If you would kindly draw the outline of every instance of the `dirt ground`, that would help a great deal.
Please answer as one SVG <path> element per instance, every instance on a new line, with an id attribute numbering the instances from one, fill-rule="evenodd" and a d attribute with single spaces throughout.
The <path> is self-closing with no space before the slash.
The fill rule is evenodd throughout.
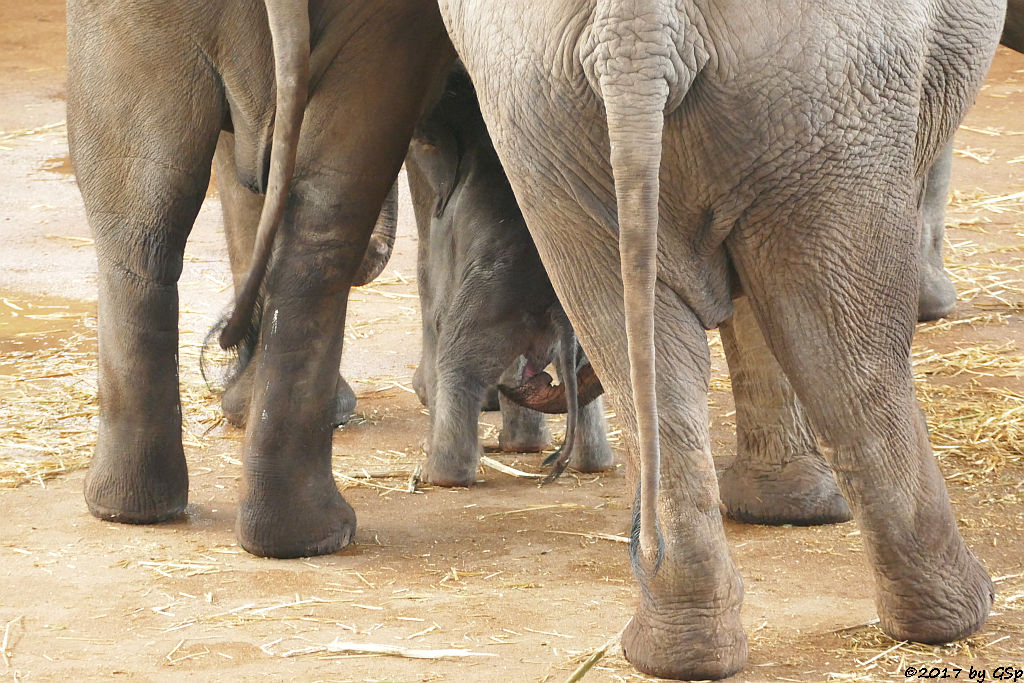
<path id="1" fill-rule="evenodd" d="M 622 470 L 601 476 L 569 475 L 548 488 L 486 468 L 471 490 L 406 489 L 409 474 L 422 458 L 428 418 L 409 388 L 419 351 L 414 226 L 405 192 L 397 252 L 381 280 L 353 293 L 343 369 L 359 395 L 358 415 L 334 439 L 335 471 L 360 519 L 355 545 L 331 556 L 288 561 L 253 558 L 235 544 L 233 532 L 242 432 L 221 422 L 216 399 L 203 387 L 195 361 L 202 335 L 229 299 L 229 277 L 216 192 L 206 202 L 189 244 L 182 282 L 182 359 L 185 442 L 192 481 L 187 517 L 158 527 L 118 526 L 89 517 L 81 493 L 95 426 L 95 263 L 89 233 L 67 158 L 64 105 L 64 3 L 0 1 L 0 222 L 0 676 L 15 680 L 197 680 L 466 681 L 563 681 L 582 660 L 617 634 L 631 614 L 636 592 L 621 537 L 628 529 L 630 500 Z M 981 97 L 959 135 L 947 253 L 962 299 L 952 320 L 921 327 L 915 347 L 920 391 L 963 534 L 996 580 L 998 596 L 992 616 L 979 634 L 947 647 L 925 647 L 892 641 L 876 628 L 871 579 L 854 524 L 817 528 L 767 528 L 726 522 L 726 531 L 747 590 L 743 618 L 750 640 L 750 663 L 735 681 L 889 680 L 903 678 L 907 666 L 930 665 L 982 669 L 992 678 L 998 666 L 1024 667 L 1024 384 L 1024 282 L 1024 198 L 1024 120 L 1024 57 L 1001 50 Z M 733 414 L 719 344 L 712 334 L 717 368 L 711 399 L 715 453 L 725 463 L 734 449 Z M 498 414 L 484 414 L 480 429 L 490 456 L 522 470 L 538 472 L 541 456 L 496 453 Z M 464 650 L 471 654 L 424 660 L 350 652 L 345 645 Z M 594 681 L 644 680 L 613 649 L 586 677 Z"/>

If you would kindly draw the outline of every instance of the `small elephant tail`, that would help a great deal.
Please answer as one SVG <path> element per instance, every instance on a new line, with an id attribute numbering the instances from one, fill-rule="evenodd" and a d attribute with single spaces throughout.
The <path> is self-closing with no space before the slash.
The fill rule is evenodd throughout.
<path id="1" fill-rule="evenodd" d="M 354 278 L 352 285 L 356 287 L 368 284 L 378 277 L 386 266 L 392 253 L 396 237 L 398 216 L 398 183 L 396 179 L 386 197 L 375 225 L 361 263 Z"/>
<path id="2" fill-rule="evenodd" d="M 580 408 L 577 381 L 577 339 L 572 326 L 563 308 L 559 304 L 551 311 L 551 317 L 558 336 L 558 355 L 560 380 L 567 402 L 565 436 L 561 447 L 544 461 L 544 465 L 553 465 L 552 469 L 544 480 L 545 484 L 554 481 L 564 472 L 571 458 L 574 446 Z"/>
<path id="3" fill-rule="evenodd" d="M 263 298 L 258 297 L 253 307 L 251 316 L 238 343 L 225 349 L 219 345 L 219 339 L 230 318 L 232 311 L 227 311 L 207 332 L 200 352 L 199 363 L 201 374 L 207 387 L 211 392 L 220 393 L 226 390 L 247 368 L 257 348 L 263 315 Z"/>
<path id="4" fill-rule="evenodd" d="M 629 3 L 599 0 L 584 65 L 591 85 L 604 103 L 610 144 L 610 158 L 618 212 L 619 248 L 627 345 L 633 402 L 637 423 L 640 451 L 639 536 L 640 555 L 653 567 L 659 564 L 661 551 L 657 506 L 660 484 L 660 444 L 656 382 L 654 324 L 657 275 L 660 177 L 665 116 L 679 105 L 702 64 L 697 56 L 697 35 L 673 0 L 639 0 Z"/>
<path id="5" fill-rule="evenodd" d="M 275 119 L 267 197 L 260 217 L 250 270 L 243 287 L 236 299 L 235 307 L 219 338 L 220 346 L 225 349 L 237 346 L 245 336 L 266 273 L 275 237 L 285 210 L 296 160 L 300 131 L 308 96 L 310 73 L 310 36 L 308 0 L 265 0 L 274 54 L 275 78 L 277 93 Z"/>

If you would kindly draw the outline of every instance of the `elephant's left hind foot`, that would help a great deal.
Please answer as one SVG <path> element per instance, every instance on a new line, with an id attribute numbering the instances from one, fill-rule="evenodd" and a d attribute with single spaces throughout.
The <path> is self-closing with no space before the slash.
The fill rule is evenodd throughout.
<path id="1" fill-rule="evenodd" d="M 827 464 L 820 458 L 809 456 L 792 459 L 774 469 L 752 468 L 745 460 L 737 458 L 733 464 L 722 472 L 719 478 L 720 495 L 728 517 L 737 521 L 750 524 L 779 525 L 790 524 L 800 526 L 840 523 L 852 520 L 852 514 L 835 481 Z"/>
<path id="2" fill-rule="evenodd" d="M 119 448 L 128 443 L 138 449 L 131 452 L 114 453 L 102 436 L 90 466 L 85 483 L 85 497 L 90 513 L 99 519 L 130 524 L 147 524 L 163 522 L 181 515 L 187 503 L 188 487 L 187 467 L 180 440 L 175 445 L 170 438 L 171 447 L 148 447 L 135 443 L 130 439 L 114 439 Z"/>

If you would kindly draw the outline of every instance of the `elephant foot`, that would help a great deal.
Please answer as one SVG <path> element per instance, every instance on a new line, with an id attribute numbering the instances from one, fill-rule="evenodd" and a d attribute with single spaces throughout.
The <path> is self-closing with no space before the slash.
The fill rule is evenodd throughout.
<path id="1" fill-rule="evenodd" d="M 610 470 L 615 468 L 614 455 L 610 446 L 602 434 L 597 438 L 590 438 L 581 432 L 579 437 L 577 438 L 571 466 L 579 472 L 588 473 L 596 473 Z"/>
<path id="2" fill-rule="evenodd" d="M 930 644 L 944 644 L 966 637 L 978 631 L 986 620 L 994 601 L 994 587 L 989 575 L 954 529 L 946 548 L 933 547 L 905 556 L 910 565 L 888 571 L 883 567 L 879 573 L 878 610 L 881 629 L 892 638 Z"/>
<path id="3" fill-rule="evenodd" d="M 739 620 L 739 605 L 729 606 L 715 605 L 664 614 L 645 607 L 645 600 L 622 634 L 622 647 L 625 658 L 641 672 L 657 677 L 680 680 L 715 680 L 729 677 L 743 668 L 747 659 L 747 640 Z"/>
<path id="4" fill-rule="evenodd" d="M 188 478 L 186 460 L 179 444 L 176 450 L 161 454 L 144 453 L 136 455 L 108 454 L 108 448 L 99 447 L 93 458 L 86 478 L 84 494 L 90 514 L 100 519 L 129 524 L 151 524 L 165 521 L 182 515 L 187 503 L 188 489 Z"/>
<path id="5" fill-rule="evenodd" d="M 498 438 L 499 449 L 506 452 L 527 453 L 541 452 L 551 447 L 552 438 L 549 430 L 545 426 L 538 430 L 522 431 L 503 427 Z"/>
<path id="6" fill-rule="evenodd" d="M 222 396 L 221 407 L 226 420 L 235 427 L 244 428 L 246 423 L 252 391 L 252 381 L 254 374 L 254 365 L 250 364 L 239 378 L 229 385 Z M 349 420 L 356 406 L 357 400 L 353 390 L 344 378 L 339 375 L 335 401 L 335 408 L 331 421 L 331 427 L 339 427 L 345 425 Z"/>
<path id="7" fill-rule="evenodd" d="M 771 470 L 750 467 L 738 458 L 730 467 L 722 472 L 719 478 L 720 496 L 730 518 L 743 523 L 769 525 L 781 525 L 788 524 L 802 526 L 831 524 L 849 521 L 852 517 L 851 511 L 839 490 L 828 466 L 819 458 L 807 456 L 794 459 Z"/>
<path id="8" fill-rule="evenodd" d="M 478 453 L 471 457 L 445 457 L 436 454 L 446 452 L 442 449 L 432 450 L 428 456 L 422 475 L 423 481 L 437 486 L 450 487 L 470 487 L 476 482 L 479 457 Z"/>
<path id="9" fill-rule="evenodd" d="M 269 476 L 247 473 L 243 497 L 239 507 L 236 529 L 239 544 L 251 554 L 264 557 L 283 558 L 307 557 L 333 553 L 349 545 L 353 540 L 356 529 L 356 514 L 338 490 L 332 476 L 299 476 L 297 472 Z"/>
<path id="10" fill-rule="evenodd" d="M 918 322 L 924 322 L 933 321 L 946 317 L 955 309 L 957 297 L 955 287 L 944 270 L 940 269 L 922 268 L 919 287 L 918 312 Z"/>

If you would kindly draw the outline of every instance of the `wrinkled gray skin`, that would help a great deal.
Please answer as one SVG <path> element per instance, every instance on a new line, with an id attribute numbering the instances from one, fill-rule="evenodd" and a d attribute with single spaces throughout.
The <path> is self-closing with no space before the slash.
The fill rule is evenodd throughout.
<path id="1" fill-rule="evenodd" d="M 423 325 L 423 355 L 413 383 L 430 407 L 431 433 L 424 478 L 438 485 L 469 486 L 475 481 L 479 461 L 478 418 L 488 389 L 501 381 L 517 386 L 525 376 L 538 373 L 560 354 L 560 344 L 577 344 L 566 322 L 567 340 L 555 322 L 564 316 L 487 134 L 471 83 L 460 68 L 452 73 L 437 105 L 418 125 L 405 161 L 419 234 L 418 279 Z M 589 472 L 611 468 L 614 459 L 606 438 L 603 402 L 599 398 L 581 410 L 572 448 L 574 468 Z M 542 414 L 515 405 L 500 396 L 503 424 L 498 444 L 507 451 L 537 451 L 547 447 L 551 440 Z M 557 369 L 562 378 L 576 370 L 563 365 Z"/>
<path id="2" fill-rule="evenodd" d="M 826 447 L 825 457 L 861 529 L 875 579 L 880 626 L 893 638 L 942 643 L 977 631 L 992 605 L 993 584 L 958 532 L 913 389 L 909 349 L 918 308 L 922 183 L 977 93 L 997 43 L 1006 4 L 995 0 L 826 1 L 780 10 L 778 3 L 645 0 L 554 0 L 541 7 L 528 0 L 440 0 L 447 27 L 478 92 L 489 131 L 556 291 L 605 387 L 616 397 L 636 454 L 639 484 L 632 551 L 641 601 L 621 640 L 627 659 L 646 673 L 675 678 L 722 678 L 743 667 L 747 648 L 739 617 L 743 589 L 723 536 L 717 481 L 709 450 L 706 396 L 710 367 L 705 331 L 732 316 L 734 296 L 745 295 L 754 321 Z"/>
<path id="3" fill-rule="evenodd" d="M 748 306 L 737 304 L 733 320 L 721 326 L 730 369 L 737 412 L 737 456 L 732 466 L 722 472 L 719 482 L 721 497 L 729 516 L 740 521 L 767 524 L 809 524 L 844 521 L 851 516 L 848 508 L 840 496 L 804 412 L 780 367 L 765 345 Z M 942 264 L 942 249 L 953 153 L 951 142 L 927 172 L 923 193 L 918 310 L 918 321 L 935 320 L 952 312 L 956 302 L 956 292 Z M 1014 0 L 1008 4 L 1001 44 L 1019 52 L 1024 51 L 1024 0 Z"/>
<path id="4" fill-rule="evenodd" d="M 214 159 L 214 168 L 219 181 L 219 190 L 224 220 L 224 227 L 235 293 L 242 289 L 250 268 L 258 221 L 264 204 L 263 196 L 238 183 L 235 179 L 234 135 L 224 131 L 219 139 Z M 361 286 L 375 279 L 387 264 L 393 248 L 397 229 L 397 184 L 393 184 L 386 198 L 375 225 L 361 263 L 353 280 L 352 286 Z M 234 377 L 225 389 L 222 398 L 222 409 L 227 421 L 236 426 L 244 426 L 248 412 L 253 379 L 261 354 L 258 345 L 243 349 L 238 357 L 246 365 L 231 370 Z M 331 419 L 332 427 L 346 424 L 356 405 L 356 396 L 344 378 L 339 375 L 333 415 Z"/>
<path id="5" fill-rule="evenodd" d="M 315 39 L 308 52 L 309 76 L 304 78 L 302 51 L 289 50 L 279 91 L 298 95 L 275 105 L 275 62 L 264 4 L 250 0 L 71 2 L 68 6 L 68 122 L 71 156 L 95 239 L 99 268 L 99 374 L 100 420 L 97 448 L 86 482 L 85 498 L 93 515 L 124 523 L 152 523 L 180 515 L 187 501 L 188 479 L 182 447 L 177 368 L 177 285 L 186 240 L 205 193 L 218 136 L 224 130 L 234 131 L 235 176 L 245 187 L 264 189 L 276 179 L 285 190 L 268 193 L 267 206 L 284 208 L 264 286 L 267 321 L 260 336 L 261 358 L 255 366 L 236 531 L 241 546 L 257 555 L 289 557 L 329 553 L 350 543 L 355 531 L 355 514 L 336 489 L 331 470 L 331 437 L 347 298 L 383 202 L 401 166 L 413 128 L 454 56 L 435 5 L 421 0 L 362 0 L 308 3 L 308 21 L 278 16 L 277 26 L 301 41 L 307 30 Z M 293 176 L 278 147 L 268 165 L 268 141 L 282 129 L 297 146 Z M 300 136 L 289 115 L 296 101 L 305 118 Z M 307 2 L 288 5 L 304 18 Z"/>

